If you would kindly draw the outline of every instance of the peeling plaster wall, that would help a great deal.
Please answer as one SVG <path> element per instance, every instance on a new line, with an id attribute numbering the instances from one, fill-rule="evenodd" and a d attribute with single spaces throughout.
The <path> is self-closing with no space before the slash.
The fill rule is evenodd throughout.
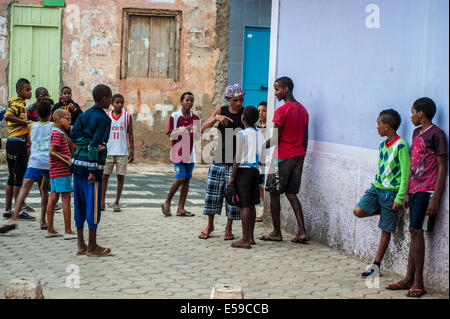
<path id="1" fill-rule="evenodd" d="M 114 93 L 121 93 L 125 98 L 125 108 L 133 114 L 136 144 L 136 159 L 159 161 L 168 161 L 170 142 L 165 133 L 169 114 L 180 108 L 179 98 L 184 91 L 192 91 L 195 97 L 194 111 L 204 121 L 221 102 L 213 102 L 216 91 L 217 72 L 226 77 L 226 57 L 220 52 L 227 49 L 222 47 L 216 36 L 216 19 L 219 14 L 221 21 L 228 18 L 227 5 L 223 5 L 223 0 L 217 9 L 215 0 L 176 0 L 166 1 L 146 0 L 125 0 L 121 1 L 105 0 L 66 0 L 62 20 L 61 85 L 71 86 L 74 100 L 85 109 L 93 104 L 91 92 L 95 85 L 102 83 L 110 86 Z M 179 47 L 179 80 L 164 79 L 132 78 L 120 79 L 122 47 L 123 8 L 138 8 L 178 10 L 182 11 Z M 4 25 L 7 20 L 7 7 L 10 1 L 0 0 L 0 69 L 6 71 L 9 59 L 7 27 Z M 0 78 L 0 103 L 7 103 L 7 78 L 2 74 Z M 18 1 L 18 3 L 41 4 L 42 1 Z"/>

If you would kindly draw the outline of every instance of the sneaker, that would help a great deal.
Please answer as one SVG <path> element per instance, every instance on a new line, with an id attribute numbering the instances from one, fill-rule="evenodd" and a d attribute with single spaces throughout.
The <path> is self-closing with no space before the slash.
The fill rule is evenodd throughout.
<path id="1" fill-rule="evenodd" d="M 28 213 L 36 212 L 35 211 L 33 208 L 26 204 L 25 204 L 22 206 L 22 210 Z"/>
<path id="2" fill-rule="evenodd" d="M 381 276 L 380 269 L 377 265 L 373 264 L 371 265 L 369 265 L 366 269 L 361 275 L 361 278 L 365 279 L 366 278 L 370 276 Z"/>
<path id="3" fill-rule="evenodd" d="M 34 221 L 36 220 L 36 218 L 30 215 L 24 211 L 22 210 L 19 215 L 18 218 L 19 220 L 23 220 Z"/>
<path id="4" fill-rule="evenodd" d="M 77 234 L 64 234 L 64 240 L 76 239 L 78 238 Z"/>
<path id="5" fill-rule="evenodd" d="M 13 210 L 8 210 L 10 211 L 5 211 L 3 214 L 3 218 L 6 219 L 12 218 L 11 217 L 13 213 Z"/>
<path id="6" fill-rule="evenodd" d="M 45 237 L 47 238 L 60 237 L 64 236 L 62 234 L 58 233 L 50 233 L 47 231 L 46 230 Z"/>

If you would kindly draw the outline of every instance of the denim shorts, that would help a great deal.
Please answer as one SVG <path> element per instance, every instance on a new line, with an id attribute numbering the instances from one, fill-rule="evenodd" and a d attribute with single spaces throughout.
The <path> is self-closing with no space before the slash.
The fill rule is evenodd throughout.
<path id="1" fill-rule="evenodd" d="M 420 229 L 424 229 L 424 223 L 428 207 L 432 194 L 427 192 L 418 192 L 409 194 L 409 203 L 410 225 L 411 228 Z M 434 224 L 434 217 L 436 216 L 431 216 L 430 219 Z"/>
<path id="2" fill-rule="evenodd" d="M 51 178 L 50 181 L 51 192 L 59 193 L 72 192 L 72 176 L 66 176 L 68 177 L 63 177 Z"/>
<path id="3" fill-rule="evenodd" d="M 174 163 L 174 169 L 176 178 L 186 178 L 184 179 L 189 180 L 192 178 L 192 174 L 194 167 L 194 163 Z"/>
<path id="4" fill-rule="evenodd" d="M 36 181 L 39 181 L 41 177 L 46 177 L 44 178 L 50 179 L 49 172 L 49 170 L 41 169 L 36 168 L 28 167 L 25 173 L 24 178 L 25 179 L 32 179 Z"/>
<path id="5" fill-rule="evenodd" d="M 396 231 L 398 212 L 392 209 L 394 202 L 397 193 L 393 191 L 379 189 L 372 185 L 372 187 L 366 191 L 356 206 L 362 208 L 365 212 L 369 214 L 373 214 L 380 210 L 380 218 L 378 227 L 386 232 L 392 233 Z"/>

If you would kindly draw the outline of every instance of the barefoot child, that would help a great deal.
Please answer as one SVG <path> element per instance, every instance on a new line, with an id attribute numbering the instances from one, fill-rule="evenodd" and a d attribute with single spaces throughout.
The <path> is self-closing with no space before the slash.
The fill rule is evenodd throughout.
<path id="1" fill-rule="evenodd" d="M 119 202 L 123 188 L 127 167 L 127 163 L 131 163 L 134 158 L 134 139 L 132 122 L 132 118 L 130 114 L 123 110 L 124 104 L 124 97 L 119 94 L 115 94 L 112 99 L 113 110 L 107 113 L 111 120 L 111 129 L 109 139 L 107 146 L 107 155 L 106 162 L 103 174 L 102 187 L 102 200 L 101 209 L 105 211 L 105 200 L 108 181 L 115 165 L 116 165 L 117 181 L 118 181 L 116 197 L 113 207 L 113 212 L 120 212 Z M 130 145 L 130 151 L 128 151 L 128 145 Z"/>
<path id="2" fill-rule="evenodd" d="M 259 185 L 260 179 L 259 166 L 260 160 L 264 160 L 264 145 L 265 139 L 263 134 L 258 130 L 255 127 L 259 114 L 257 109 L 252 106 L 247 106 L 244 110 L 242 116 L 242 122 L 246 128 L 237 134 L 236 141 L 236 154 L 233 165 L 232 174 L 226 186 L 234 185 L 237 191 L 239 198 L 239 204 L 241 215 L 243 234 L 242 239 L 232 243 L 231 247 L 238 248 L 249 248 L 255 244 L 254 235 L 254 230 L 256 215 L 255 205 L 260 203 Z"/>
<path id="3" fill-rule="evenodd" d="M 69 111 L 62 109 L 58 109 L 53 114 L 53 118 L 55 125 L 51 133 L 49 154 L 50 164 L 50 177 L 51 193 L 47 208 L 47 217 L 48 225 L 46 235 L 44 235 L 48 238 L 58 237 L 63 236 L 57 232 L 54 227 L 54 212 L 56 203 L 60 194 L 62 198 L 63 213 L 65 230 L 64 235 L 64 239 L 76 239 L 77 235 L 71 230 L 71 205 L 72 179 L 70 170 L 71 162 L 71 153 L 68 138 L 64 132 L 69 129 L 71 116 Z"/>
<path id="4" fill-rule="evenodd" d="M 49 170 L 49 156 L 50 138 L 54 123 L 49 121 L 51 106 L 49 102 L 45 100 L 41 100 L 36 106 L 38 121 L 34 122 L 29 125 L 30 156 L 28 162 L 28 166 L 24 176 L 24 180 L 19 192 L 15 206 L 14 212 L 9 222 L 4 226 L 0 232 L 5 232 L 13 229 L 16 227 L 19 214 L 28 195 L 35 181 L 41 181 L 41 210 L 40 229 L 47 229 L 46 214 L 48 199 L 48 193 L 50 181 Z"/>
<path id="5" fill-rule="evenodd" d="M 98 246 L 96 238 L 98 225 L 100 221 L 101 213 L 102 176 L 107 153 L 106 146 L 110 134 L 111 120 L 104 110 L 110 107 L 112 100 L 112 94 L 111 90 L 108 86 L 100 84 L 95 87 L 92 92 L 95 105 L 79 116 L 71 132 L 72 141 L 77 145 L 77 150 L 73 157 L 72 171 L 74 175 L 74 197 L 75 219 L 78 237 L 78 255 L 85 254 L 94 257 L 107 256 L 111 255 L 111 249 Z M 89 241 L 87 246 L 85 242 L 83 231 L 85 222 L 87 222 L 89 231 Z"/>
<path id="6" fill-rule="evenodd" d="M 194 158 L 195 152 L 193 148 L 194 138 L 199 135 L 195 133 L 195 128 L 201 126 L 195 125 L 195 121 L 199 121 L 198 117 L 190 111 L 194 103 L 194 95 L 190 92 L 184 92 L 180 98 L 182 107 L 180 111 L 172 113 L 170 117 L 166 134 L 172 139 L 171 158 L 174 164 L 175 174 L 176 181 L 172 184 L 165 202 L 162 206 L 162 211 L 165 216 L 171 216 L 170 208 L 172 199 L 176 192 L 181 187 L 178 207 L 176 215 L 184 217 L 191 217 L 195 215 L 185 210 L 184 207 L 188 192 L 190 179 L 192 178 L 192 172 L 194 168 Z"/>
<path id="7" fill-rule="evenodd" d="M 390 241 L 391 233 L 395 232 L 397 224 L 398 211 L 402 208 L 404 197 L 407 189 L 410 165 L 409 149 L 406 143 L 396 132 L 400 125 L 401 121 L 400 115 L 394 109 L 388 109 L 381 112 L 377 120 L 377 129 L 380 136 L 387 137 L 387 140 L 382 142 L 379 147 L 378 171 L 375 177 L 375 180 L 370 189 L 368 189 L 357 204 L 354 210 L 354 215 L 359 218 L 372 217 L 370 216 L 380 215 L 379 225 L 378 226 L 381 230 L 381 238 L 377 254 L 373 264 L 368 267 L 361 275 L 362 278 L 367 278 L 368 276 L 380 274 L 380 265 Z"/>
<path id="8" fill-rule="evenodd" d="M 391 284 L 385 288 L 393 290 L 409 290 L 407 296 L 418 298 L 426 293 L 423 280 L 423 274 L 425 251 L 424 230 L 430 231 L 436 215 L 439 209 L 441 196 L 444 188 L 447 171 L 447 145 L 445 133 L 431 121 L 437 111 L 434 101 L 425 97 L 415 101 L 411 109 L 411 120 L 414 126 L 418 126 L 413 133 L 411 151 L 411 161 L 410 178 L 408 192 L 405 196 L 404 203 L 406 209 L 409 205 L 410 223 L 409 229 L 411 236 L 411 240 L 406 277 L 399 282 Z M 428 223 L 425 222 L 428 216 Z"/>

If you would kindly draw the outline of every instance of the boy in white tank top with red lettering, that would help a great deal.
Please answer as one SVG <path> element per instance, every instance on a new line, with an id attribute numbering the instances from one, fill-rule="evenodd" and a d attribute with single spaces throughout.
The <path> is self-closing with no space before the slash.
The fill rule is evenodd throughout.
<path id="1" fill-rule="evenodd" d="M 111 128 L 109 140 L 107 144 L 107 156 L 103 176 L 102 200 L 101 209 L 105 211 L 105 200 L 108 181 L 115 164 L 118 183 L 117 188 L 116 199 L 113 205 L 113 212 L 120 212 L 121 210 L 119 206 L 120 197 L 123 189 L 124 181 L 127 169 L 127 164 L 132 162 L 134 159 L 134 140 L 131 115 L 123 109 L 124 105 L 124 97 L 119 94 L 115 94 L 112 99 L 113 110 L 107 113 L 111 120 Z"/>

